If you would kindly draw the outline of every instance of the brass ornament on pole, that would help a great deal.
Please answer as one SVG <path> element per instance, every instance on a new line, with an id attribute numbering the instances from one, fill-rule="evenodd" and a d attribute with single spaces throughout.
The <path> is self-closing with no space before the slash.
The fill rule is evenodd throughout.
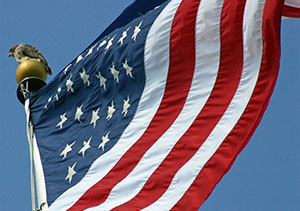
<path id="1" fill-rule="evenodd" d="M 22 62 L 18 67 L 16 71 L 16 80 L 19 85 L 17 89 L 17 96 L 20 102 L 24 105 L 26 98 L 33 94 L 45 85 L 46 85 L 47 73 L 44 65 L 38 61 L 29 59 Z"/>

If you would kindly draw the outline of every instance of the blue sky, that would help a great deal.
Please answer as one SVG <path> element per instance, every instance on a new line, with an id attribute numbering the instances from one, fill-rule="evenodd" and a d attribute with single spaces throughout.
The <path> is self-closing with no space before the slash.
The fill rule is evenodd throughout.
<path id="1" fill-rule="evenodd" d="M 15 80 L 16 61 L 7 57 L 10 47 L 18 43 L 27 43 L 36 46 L 46 57 L 55 76 L 59 72 L 97 37 L 120 13 L 132 0 L 112 1 L 98 1 L 88 0 L 77 2 L 66 0 L 60 2 L 31 0 L 17 2 L 9 0 L 0 0 L 0 88 L 0 114 L 2 121 L 0 121 L 0 166 L 1 170 L 0 179 L 0 210 L 6 211 L 15 210 L 31 210 L 29 153 L 25 127 L 25 116 L 24 107 L 18 101 L 16 97 L 17 84 Z M 299 182 L 300 174 L 300 83 L 300 20 L 290 19 L 282 21 L 282 34 L 281 38 L 282 50 L 281 65 L 277 84 L 265 115 L 249 143 L 239 156 L 229 172 L 220 182 L 200 210 L 207 211 L 229 210 L 234 211 L 270 210 L 275 211 L 284 210 L 295 211 L 300 209 L 300 186 Z"/>

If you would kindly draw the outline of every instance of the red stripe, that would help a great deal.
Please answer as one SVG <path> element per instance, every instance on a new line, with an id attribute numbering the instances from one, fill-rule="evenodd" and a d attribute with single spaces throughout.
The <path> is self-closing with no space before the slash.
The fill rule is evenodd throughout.
<path id="1" fill-rule="evenodd" d="M 189 40 L 195 40 L 194 29 L 195 18 L 190 17 L 184 22 L 180 21 L 185 13 L 183 12 L 184 8 L 181 4 L 176 13 L 172 26 L 170 45 L 170 64 L 166 87 L 163 99 L 157 112 L 146 131 L 142 136 L 122 157 L 109 173 L 102 179 L 87 191 L 69 210 L 82 210 L 99 205 L 105 201 L 113 187 L 121 181 L 132 171 L 144 154 L 156 141 L 173 123 L 182 109 L 189 91 L 193 75 L 195 62 L 195 47 L 193 42 Z M 182 33 L 183 30 L 186 33 Z"/>
<path id="2" fill-rule="evenodd" d="M 206 164 L 193 183 L 188 190 L 172 210 L 182 210 L 182 207 L 188 206 L 192 209 L 197 210 L 210 194 L 214 187 L 229 169 L 237 156 L 246 145 L 260 121 L 269 101 L 271 95 L 275 84 L 279 68 L 280 50 L 280 30 L 281 12 L 283 1 L 275 1 L 267 0 L 264 11 L 263 22 L 263 56 L 258 81 L 248 105 L 247 106 L 245 111 L 233 129 L 213 156 Z"/>
<path id="3" fill-rule="evenodd" d="M 293 7 L 286 5 L 284 5 L 283 10 L 283 16 L 288 17 L 300 18 L 300 8 Z"/>
<path id="4" fill-rule="evenodd" d="M 245 1 L 237 0 L 226 0 L 223 7 L 221 19 L 221 53 L 220 66 L 216 83 L 209 99 L 205 106 L 198 116 L 196 120 L 186 133 L 178 142 L 167 157 L 161 164 L 158 169 L 154 172 L 137 196 L 128 202 L 113 210 L 131 210 L 129 209 L 140 210 L 148 206 L 160 198 L 167 189 L 176 173 L 195 153 L 199 148 L 215 126 L 226 110 L 231 101 L 238 86 L 242 71 L 243 65 L 243 40 L 242 36 L 243 18 L 243 13 L 245 5 Z M 194 210 L 194 208 L 190 206 L 183 207 L 179 207 L 178 210 Z M 190 3 L 190 7 L 197 6 L 197 1 L 195 1 Z"/>

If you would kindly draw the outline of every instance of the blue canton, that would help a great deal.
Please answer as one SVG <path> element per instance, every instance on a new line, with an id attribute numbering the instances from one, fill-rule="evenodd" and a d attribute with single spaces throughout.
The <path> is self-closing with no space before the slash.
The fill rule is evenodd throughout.
<path id="1" fill-rule="evenodd" d="M 121 135 L 132 119 L 137 108 L 145 84 L 144 59 L 144 46 L 146 38 L 151 26 L 166 4 L 154 9 L 141 17 L 135 19 L 128 24 L 111 32 L 104 37 L 97 40 L 60 73 L 47 86 L 31 97 L 31 119 L 34 125 L 34 131 L 40 152 L 45 177 L 48 201 L 49 205 L 64 192 L 82 179 L 94 161 L 112 148 L 117 142 Z"/>

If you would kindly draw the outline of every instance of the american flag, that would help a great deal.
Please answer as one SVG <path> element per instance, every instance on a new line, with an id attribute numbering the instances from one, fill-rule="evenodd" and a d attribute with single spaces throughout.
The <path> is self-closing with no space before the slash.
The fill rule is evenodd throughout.
<path id="1" fill-rule="evenodd" d="M 63 70 L 46 86 L 29 99 L 28 113 L 33 127 L 32 147 L 37 181 L 37 195 L 45 210 L 197 210 L 210 194 L 214 187 L 231 166 L 236 157 L 248 142 L 264 113 L 274 87 L 279 67 L 280 53 L 280 24 L 284 1 L 258 0 L 167 0 L 155 1 L 137 0 L 131 5 L 85 50 Z"/>

